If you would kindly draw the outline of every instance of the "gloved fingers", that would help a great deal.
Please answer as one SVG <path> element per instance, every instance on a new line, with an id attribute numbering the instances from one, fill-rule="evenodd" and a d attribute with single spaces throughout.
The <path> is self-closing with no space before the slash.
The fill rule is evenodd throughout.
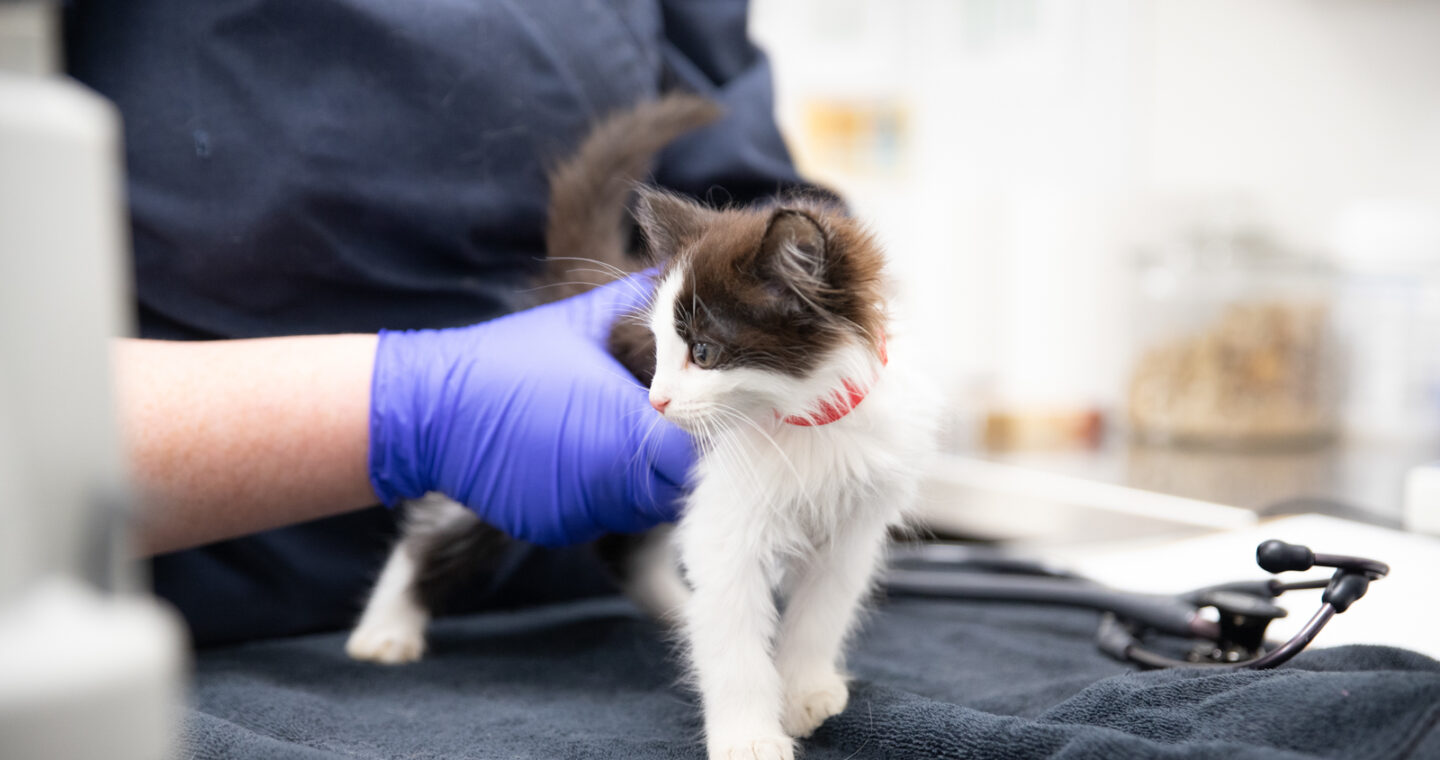
<path id="1" fill-rule="evenodd" d="M 651 468 L 658 478 L 678 487 L 688 487 L 690 474 L 696 460 L 696 448 L 690 435 L 678 427 L 662 418 L 649 437 L 647 448 L 653 455 L 650 459 Z"/>
<path id="2" fill-rule="evenodd" d="M 659 523 L 676 520 L 683 495 L 688 489 L 690 472 L 695 463 L 696 453 L 693 441 L 687 433 L 652 412 L 641 433 L 630 472 L 635 481 L 632 487 L 632 497 L 638 511 Z"/>
<path id="3" fill-rule="evenodd" d="M 623 509 L 612 509 L 602 515 L 598 515 L 597 523 L 602 526 L 604 532 L 629 534 L 644 532 L 660 524 L 677 521 L 688 489 L 661 478 L 654 477 L 649 467 L 641 467 L 634 475 L 630 490 L 633 494 L 627 500 Z"/>
<path id="4" fill-rule="evenodd" d="M 649 493 L 649 497 L 637 504 L 637 511 L 644 516 L 646 523 L 645 530 L 659 524 L 674 522 L 679 519 L 688 489 L 662 480 L 655 480 Z"/>

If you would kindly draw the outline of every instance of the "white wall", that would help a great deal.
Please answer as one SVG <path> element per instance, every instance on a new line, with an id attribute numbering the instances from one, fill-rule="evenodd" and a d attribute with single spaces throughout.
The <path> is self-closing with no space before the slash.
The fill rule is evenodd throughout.
<path id="1" fill-rule="evenodd" d="M 755 0 L 751 32 L 775 59 L 781 123 L 805 158 L 805 106 L 814 99 L 886 100 L 909 113 L 906 145 L 899 165 L 876 173 L 814 164 L 803 167 L 845 191 L 887 240 L 936 359 L 953 389 L 987 383 L 1001 401 L 1029 404 L 1111 404 L 1118 400 L 1126 350 L 1127 263 L 1138 241 L 1175 236 L 1180 227 L 1221 211 L 1265 225 L 1286 249 L 1322 252 L 1334 247 L 1336 222 L 1369 198 L 1405 198 L 1409 208 L 1440 210 L 1440 3 L 1417 0 Z"/>
<path id="2" fill-rule="evenodd" d="M 1237 191 L 1254 199 L 1281 238 L 1300 248 L 1324 250 L 1332 245 L 1336 219 L 1356 202 L 1377 197 L 1409 197 L 1440 205 L 1440 3 L 1423 0 L 1206 0 L 1166 0 L 1153 4 L 1150 105 L 1147 124 L 1149 184 L 1155 192 Z"/>

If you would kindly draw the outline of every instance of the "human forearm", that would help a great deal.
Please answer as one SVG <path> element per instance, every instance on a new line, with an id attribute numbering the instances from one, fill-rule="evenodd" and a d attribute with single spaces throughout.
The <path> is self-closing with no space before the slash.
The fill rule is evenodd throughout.
<path id="1" fill-rule="evenodd" d="M 138 543 L 145 554 L 167 551 L 356 509 L 376 501 L 367 476 L 370 385 L 376 344 L 375 335 L 336 335 L 207 342 L 119 341 L 114 349 L 118 410 L 131 472 L 142 498 Z"/>
<path id="2" fill-rule="evenodd" d="M 391 506 L 435 490 L 453 498 L 502 531 L 534 543 L 560 545 L 590 540 L 606 532 L 635 533 L 674 518 L 694 456 L 689 436 L 655 416 L 646 394 L 604 348 L 614 316 L 633 312 L 649 297 L 647 277 L 619 281 L 570 299 L 468 327 L 368 335 L 342 335 L 200 342 L 119 341 L 115 349 L 119 415 L 130 468 L 142 499 L 140 546 L 145 553 L 169 551 L 356 509 L 378 501 L 377 488 Z"/>

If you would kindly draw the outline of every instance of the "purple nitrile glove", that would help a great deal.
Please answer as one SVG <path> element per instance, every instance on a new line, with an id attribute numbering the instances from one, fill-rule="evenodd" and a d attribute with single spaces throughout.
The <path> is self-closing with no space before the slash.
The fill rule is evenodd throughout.
<path id="1" fill-rule="evenodd" d="M 607 532 L 634 533 L 674 519 L 685 481 L 695 457 L 689 436 L 659 416 L 649 405 L 647 392 L 604 348 L 612 321 L 647 301 L 652 285 L 650 278 L 636 275 L 578 296 L 465 328 L 380 333 L 371 398 L 369 473 L 375 491 L 388 506 L 436 490 L 468 506 L 489 524 L 517 538 L 546 546 L 584 542 Z"/>

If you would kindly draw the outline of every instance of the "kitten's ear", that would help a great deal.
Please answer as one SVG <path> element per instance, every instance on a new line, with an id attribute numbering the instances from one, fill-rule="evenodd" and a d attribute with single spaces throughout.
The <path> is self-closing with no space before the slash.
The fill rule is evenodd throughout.
<path id="1" fill-rule="evenodd" d="M 675 254 L 683 244 L 698 237 L 715 215 L 714 211 L 681 196 L 649 187 L 640 187 L 638 193 L 635 216 L 646 237 L 650 257 L 659 262 Z"/>
<path id="2" fill-rule="evenodd" d="M 817 295 L 824 290 L 826 262 L 829 251 L 824 231 L 818 222 L 807 213 L 795 209 L 779 208 L 773 212 L 761 245 L 761 259 L 768 268 L 791 288 L 803 296 Z"/>

